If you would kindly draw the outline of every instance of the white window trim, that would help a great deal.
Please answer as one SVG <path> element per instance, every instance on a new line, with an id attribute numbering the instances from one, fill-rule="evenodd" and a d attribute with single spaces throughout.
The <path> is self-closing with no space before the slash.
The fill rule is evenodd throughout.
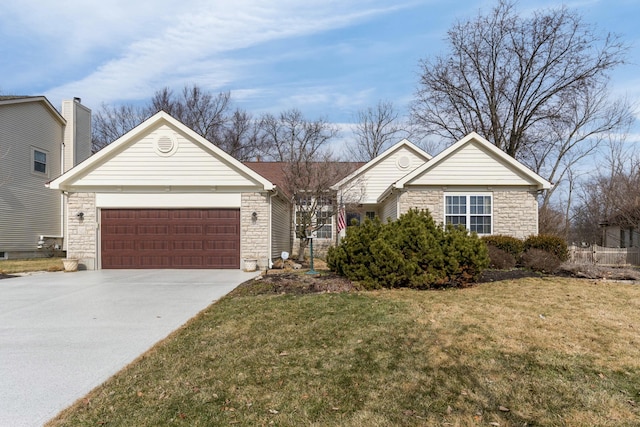
<path id="1" fill-rule="evenodd" d="M 489 216 L 491 224 L 491 233 L 476 233 L 480 236 L 485 235 L 490 235 L 494 233 L 495 226 L 494 221 L 494 211 L 495 209 L 493 197 L 493 193 L 489 192 L 459 191 L 461 192 L 445 192 L 443 198 L 443 216 L 444 214 L 443 222 L 446 226 L 447 222 L 447 216 L 463 216 L 461 215 L 447 215 L 447 201 L 446 203 L 447 196 L 461 196 L 466 197 L 466 229 L 470 232 L 471 216 L 479 216 L 477 215 L 471 215 L 470 202 L 469 196 L 481 196 L 490 197 L 491 203 L 491 213 L 480 215 L 483 216 Z"/>
<path id="2" fill-rule="evenodd" d="M 37 147 L 31 146 L 30 166 L 30 172 L 34 175 L 41 177 L 50 177 L 51 161 L 51 157 L 49 151 Z M 39 152 L 44 153 L 46 157 L 45 168 L 45 172 L 35 171 L 35 151 Z"/>

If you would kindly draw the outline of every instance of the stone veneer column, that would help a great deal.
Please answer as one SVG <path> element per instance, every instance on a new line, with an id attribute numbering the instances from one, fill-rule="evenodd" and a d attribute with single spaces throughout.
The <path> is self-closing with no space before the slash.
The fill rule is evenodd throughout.
<path id="1" fill-rule="evenodd" d="M 67 231 L 67 258 L 79 258 L 79 266 L 84 269 L 93 270 L 97 269 L 97 212 L 95 204 L 95 193 L 69 193 L 68 197 L 67 222 L 68 226 Z M 80 211 L 85 215 L 81 220 L 77 215 Z"/>
<path id="2" fill-rule="evenodd" d="M 264 269 L 267 267 L 270 256 L 269 239 L 269 195 L 266 193 L 242 193 L 241 198 L 240 224 L 241 230 L 241 268 L 244 268 L 244 259 L 257 259 L 259 268 Z M 257 213 L 257 219 L 253 220 L 253 212 Z"/>
<path id="3" fill-rule="evenodd" d="M 398 216 L 407 212 L 410 208 L 428 209 L 436 224 L 440 224 L 444 222 L 444 193 L 442 190 L 430 189 L 422 189 L 418 190 L 405 191 L 400 195 L 400 199 Z"/>
<path id="4" fill-rule="evenodd" d="M 535 190 L 513 190 L 509 191 L 493 191 L 493 234 L 504 234 L 523 239 L 538 233 L 538 206 Z"/>

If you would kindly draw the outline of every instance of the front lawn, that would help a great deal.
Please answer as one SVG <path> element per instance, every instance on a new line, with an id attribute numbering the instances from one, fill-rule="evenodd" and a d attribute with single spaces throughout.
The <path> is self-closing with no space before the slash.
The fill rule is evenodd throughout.
<path id="1" fill-rule="evenodd" d="M 0 274 L 7 274 L 7 275 L 16 273 L 40 271 L 62 271 L 63 269 L 62 258 L 58 257 L 47 257 L 44 258 L 0 260 Z"/>
<path id="2" fill-rule="evenodd" d="M 162 343 L 53 420 L 49 425 L 132 426 L 184 425 L 297 426 L 484 425 L 515 426 L 551 425 L 590 426 L 637 426 L 640 422 L 640 285 L 557 278 L 526 278 L 478 285 L 470 288 L 435 291 L 391 290 L 373 292 L 261 295 L 240 292 L 218 301 Z"/>

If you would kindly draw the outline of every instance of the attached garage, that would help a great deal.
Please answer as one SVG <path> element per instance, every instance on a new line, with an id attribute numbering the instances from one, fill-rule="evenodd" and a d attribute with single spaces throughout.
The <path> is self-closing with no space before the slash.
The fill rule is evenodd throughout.
<path id="1" fill-rule="evenodd" d="M 240 268 L 240 209 L 101 209 L 101 263 L 103 269 L 129 268 L 134 269 L 179 268 L 187 269 L 210 268 L 233 269 Z"/>
<path id="2" fill-rule="evenodd" d="M 65 198 L 67 207 L 64 218 L 68 231 L 65 240 L 67 256 L 79 259 L 80 267 L 88 269 L 242 269 L 246 260 L 263 268 L 268 266 L 273 254 L 291 250 L 289 242 L 273 238 L 274 230 L 290 226 L 290 215 L 273 215 L 273 205 L 290 204 L 273 183 L 215 146 L 166 113 L 161 111 L 102 150 L 50 183 L 50 188 L 61 191 Z"/>

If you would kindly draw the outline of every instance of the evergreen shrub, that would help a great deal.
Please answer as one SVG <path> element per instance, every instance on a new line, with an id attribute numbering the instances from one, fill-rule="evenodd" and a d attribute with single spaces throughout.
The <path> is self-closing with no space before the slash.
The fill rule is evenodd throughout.
<path id="1" fill-rule="evenodd" d="M 360 227 L 348 227 L 346 236 L 337 247 L 330 248 L 327 257 L 327 263 L 330 269 L 352 280 L 359 281 L 369 288 L 396 287 L 429 288 L 451 286 L 462 286 L 474 281 L 489 262 L 486 245 L 474 234 L 470 234 L 463 228 L 437 226 L 428 211 L 412 209 L 395 221 L 383 225 L 378 219 L 365 221 Z"/>

